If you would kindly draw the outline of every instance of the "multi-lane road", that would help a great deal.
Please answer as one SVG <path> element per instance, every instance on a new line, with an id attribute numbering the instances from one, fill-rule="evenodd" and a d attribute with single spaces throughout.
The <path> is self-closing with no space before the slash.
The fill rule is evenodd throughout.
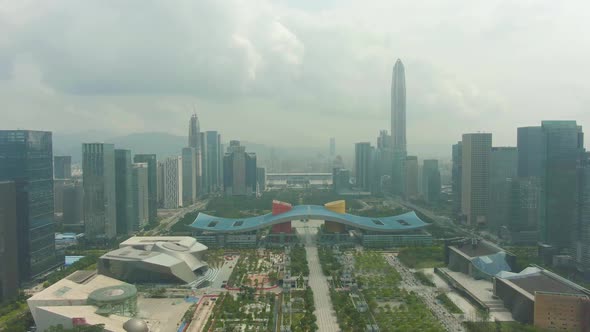
<path id="1" fill-rule="evenodd" d="M 448 311 L 436 298 L 437 295 L 436 288 L 423 286 L 414 276 L 411 270 L 405 266 L 393 255 L 387 255 L 386 258 L 390 265 L 392 265 L 399 273 L 402 278 L 402 287 L 415 292 L 422 298 L 431 311 L 447 331 L 465 331 L 465 330 L 460 319 Z"/>
<path id="2" fill-rule="evenodd" d="M 151 230 L 146 232 L 146 235 L 151 236 L 166 234 L 185 214 L 191 212 L 195 210 L 200 210 L 205 208 L 209 200 L 203 200 L 189 206 L 174 210 L 173 214 L 160 221 L 158 226 Z"/>

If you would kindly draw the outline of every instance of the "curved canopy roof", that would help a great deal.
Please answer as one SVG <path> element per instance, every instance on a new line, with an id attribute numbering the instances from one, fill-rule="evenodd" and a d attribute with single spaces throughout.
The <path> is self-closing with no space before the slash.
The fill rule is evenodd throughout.
<path id="1" fill-rule="evenodd" d="M 222 233 L 236 233 L 254 230 L 289 221 L 301 219 L 311 219 L 331 221 L 336 222 L 366 230 L 386 233 L 403 232 L 422 228 L 429 225 L 417 216 L 413 211 L 396 216 L 382 217 L 363 217 L 345 213 L 343 214 L 334 212 L 329 210 L 323 206 L 313 205 L 301 205 L 293 207 L 290 211 L 275 215 L 270 213 L 259 216 L 244 218 L 222 218 L 200 213 L 190 227 L 202 231 L 206 231 Z"/>

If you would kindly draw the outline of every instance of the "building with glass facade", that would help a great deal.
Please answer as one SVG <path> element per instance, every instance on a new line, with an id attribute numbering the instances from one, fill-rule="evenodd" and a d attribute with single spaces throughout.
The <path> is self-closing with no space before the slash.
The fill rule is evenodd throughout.
<path id="1" fill-rule="evenodd" d="M 453 204 L 453 212 L 459 214 L 461 210 L 462 193 L 461 195 L 462 185 L 461 179 L 462 177 L 462 144 L 460 140 L 458 143 L 452 146 L 452 182 Z"/>
<path id="2" fill-rule="evenodd" d="M 256 165 L 256 155 L 253 153 L 247 153 L 244 146 L 241 146 L 239 141 L 231 141 L 226 154 L 223 159 L 223 168 L 224 166 L 223 179 L 224 191 L 226 195 L 252 195 L 256 193 L 257 182 L 256 178 L 257 174 Z"/>
<path id="3" fill-rule="evenodd" d="M 10 181 L 1 181 L 0 184 L 0 303 L 2 303 L 18 294 L 19 282 L 18 250 L 17 213 L 16 187 L 14 182 Z"/>
<path id="4" fill-rule="evenodd" d="M 55 156 L 54 159 L 54 178 L 57 179 L 67 179 L 71 178 L 71 156 Z"/>
<path id="5" fill-rule="evenodd" d="M 372 179 L 371 170 L 373 166 L 372 160 L 373 154 L 373 148 L 369 142 L 361 142 L 355 144 L 355 165 L 354 169 L 355 177 L 355 187 L 367 192 L 371 191 L 372 187 Z"/>
<path id="6" fill-rule="evenodd" d="M 570 247 L 575 232 L 576 210 L 579 190 L 578 175 L 578 166 L 583 154 L 583 135 L 581 126 L 577 125 L 575 121 L 543 121 L 541 125 L 545 147 L 544 169 L 542 179 L 542 209 L 539 228 L 541 241 L 547 244 L 559 247 Z"/>
<path id="7" fill-rule="evenodd" d="M 518 153 L 516 147 L 493 147 L 491 151 L 490 166 L 490 198 L 489 225 L 490 229 L 497 231 L 500 227 L 510 224 L 512 217 L 512 211 L 514 200 L 512 195 L 513 191 L 514 183 L 517 177 Z"/>
<path id="8" fill-rule="evenodd" d="M 53 173 L 52 133 L 43 131 L 15 130 L 0 130 L 0 181 L 17 181 L 17 212 L 22 218 L 18 223 L 18 251 L 19 271 L 22 280 L 29 280 L 61 264 L 56 254 L 54 234 L 55 230 L 54 212 Z"/>
<path id="9" fill-rule="evenodd" d="M 116 181 L 115 170 L 115 150 L 113 144 L 97 143 L 84 143 L 82 146 L 83 157 L 82 158 L 83 178 L 84 200 L 84 212 L 85 234 L 86 238 L 90 240 L 103 239 L 112 239 L 116 237 L 117 231 Z"/>
<path id="10" fill-rule="evenodd" d="M 439 167 L 438 160 L 434 159 L 428 159 L 423 161 L 422 174 L 422 190 L 423 196 L 425 201 L 433 203 L 437 202 L 439 199 L 441 191 L 441 180 Z"/>
<path id="11" fill-rule="evenodd" d="M 134 163 L 132 166 L 132 198 L 133 214 L 134 218 L 132 222 L 132 231 L 135 232 L 141 229 L 147 225 L 149 221 L 149 192 L 148 169 L 148 163 Z"/>
<path id="12" fill-rule="evenodd" d="M 490 158 L 492 143 L 492 134 L 488 133 L 471 133 L 462 135 L 462 191 L 461 189 L 462 201 L 461 208 L 466 222 L 470 225 L 482 224 L 486 225 L 488 221 L 489 203 L 489 190 Z"/>
<path id="13" fill-rule="evenodd" d="M 122 149 L 115 149 L 115 173 L 116 199 L 117 230 L 117 234 L 132 234 L 133 230 L 133 226 L 136 218 L 134 213 L 135 211 L 133 204 L 132 172 L 131 151 Z"/>
<path id="14" fill-rule="evenodd" d="M 182 198 L 184 206 L 188 206 L 192 204 L 196 201 L 197 194 L 197 156 L 195 148 L 191 147 L 186 147 L 182 149 L 182 178 L 183 186 L 182 184 L 183 191 Z"/>
<path id="15" fill-rule="evenodd" d="M 155 154 L 136 154 L 134 157 L 134 163 L 147 163 L 148 183 L 148 199 L 149 221 L 153 223 L 157 221 L 158 196 L 157 191 L 158 191 L 157 174 L 157 159 Z"/>
<path id="16" fill-rule="evenodd" d="M 208 131 L 201 134 L 201 147 L 202 145 L 201 153 L 203 161 L 202 164 L 202 172 L 204 191 L 206 193 L 217 192 L 221 190 L 223 185 L 223 165 L 222 156 L 223 156 L 220 136 L 217 131 Z"/>

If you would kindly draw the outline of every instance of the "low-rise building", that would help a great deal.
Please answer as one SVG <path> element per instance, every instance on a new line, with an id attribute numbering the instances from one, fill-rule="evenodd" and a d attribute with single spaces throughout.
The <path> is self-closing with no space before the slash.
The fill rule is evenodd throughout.
<path id="1" fill-rule="evenodd" d="M 202 259 L 202 255 L 208 248 L 191 237 L 142 237 L 136 236 L 128 239 L 120 244 L 120 248 L 101 256 L 98 265 L 99 273 L 133 283 L 152 282 L 181 283 L 189 283 L 197 281 L 199 276 L 207 270 L 208 266 Z"/>

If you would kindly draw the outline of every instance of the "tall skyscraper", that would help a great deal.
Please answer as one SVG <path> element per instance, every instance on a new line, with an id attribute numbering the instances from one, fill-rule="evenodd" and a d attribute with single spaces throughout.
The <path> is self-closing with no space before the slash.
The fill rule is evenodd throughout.
<path id="1" fill-rule="evenodd" d="M 54 179 L 67 179 L 71 178 L 71 156 L 54 156 Z"/>
<path id="2" fill-rule="evenodd" d="M 203 149 L 202 150 L 204 177 L 206 177 L 206 181 L 203 181 L 206 188 L 206 192 L 210 193 L 219 191 L 222 187 L 222 174 L 223 170 L 222 159 L 222 153 L 221 138 L 217 131 L 207 131 L 201 136 L 204 140 L 202 145 Z"/>
<path id="3" fill-rule="evenodd" d="M 356 181 L 356 187 L 365 191 L 371 191 L 371 172 L 372 165 L 371 161 L 372 157 L 372 148 L 370 142 L 361 142 L 355 144 L 355 166 L 354 170 Z"/>
<path id="4" fill-rule="evenodd" d="M 578 215 L 576 231 L 576 235 L 574 239 L 574 248 L 573 252 L 578 270 L 583 273 L 586 278 L 590 277 L 590 155 L 586 154 L 580 163 L 579 174 L 579 184 Z"/>
<path id="5" fill-rule="evenodd" d="M 228 195 L 251 195 L 256 193 L 256 155 L 253 153 L 245 153 L 245 147 L 240 145 L 240 141 L 231 141 L 226 154 L 223 159 L 224 192 Z"/>
<path id="6" fill-rule="evenodd" d="M 490 159 L 492 143 L 492 134 L 488 133 L 473 133 L 462 135 L 462 214 L 465 216 L 467 224 L 471 225 L 484 224 L 488 223 L 489 203 L 489 189 Z"/>
<path id="7" fill-rule="evenodd" d="M 64 187 L 63 194 L 63 198 L 64 202 L 63 207 L 63 225 L 80 225 L 83 220 L 83 192 L 82 183 L 79 181 L 74 181 Z"/>
<path id="8" fill-rule="evenodd" d="M 427 202 L 435 203 L 439 200 L 441 189 L 441 180 L 439 167 L 438 160 L 434 159 L 428 159 L 423 161 L 422 174 L 422 183 L 423 187 L 422 191 L 424 198 Z"/>
<path id="9" fill-rule="evenodd" d="M 542 177 L 544 172 L 545 144 L 544 134 L 541 126 L 535 127 L 521 127 L 517 129 L 517 140 L 518 162 L 518 177 L 523 178 L 535 177 L 540 178 Z"/>
<path id="10" fill-rule="evenodd" d="M 386 130 L 381 130 L 377 139 L 377 146 L 374 150 L 374 172 L 372 172 L 373 190 L 375 192 L 391 192 L 391 180 L 393 165 L 393 153 L 391 145 L 391 137 Z"/>
<path id="11" fill-rule="evenodd" d="M 188 206 L 192 204 L 196 201 L 197 194 L 197 156 L 195 148 L 191 147 L 187 147 L 182 149 L 182 159 L 183 167 L 182 165 L 183 173 L 182 171 L 183 191 L 183 205 Z"/>
<path id="12" fill-rule="evenodd" d="M 394 66 L 392 75 L 391 98 L 391 129 L 392 143 L 394 148 L 398 148 L 400 150 L 406 151 L 406 95 L 405 72 L 404 66 L 401 60 L 397 59 Z"/>
<path id="13" fill-rule="evenodd" d="M 158 195 L 157 168 L 157 160 L 155 154 L 138 154 L 134 156 L 134 163 L 147 163 L 148 181 L 148 202 L 149 218 L 149 222 L 153 223 L 157 222 Z"/>
<path id="14" fill-rule="evenodd" d="M 196 114 L 192 114 L 189 124 L 188 147 L 194 148 L 195 152 L 195 175 L 194 179 L 195 185 L 195 195 L 198 196 L 202 191 L 200 187 L 202 186 L 202 161 L 204 157 L 202 151 L 203 147 L 203 141 L 202 136 L 200 130 L 200 125 L 199 120 Z"/>
<path id="15" fill-rule="evenodd" d="M 175 209 L 183 205 L 182 198 L 183 191 L 182 174 L 182 157 L 170 157 L 165 160 L 163 166 L 163 207 L 167 209 Z"/>
<path id="16" fill-rule="evenodd" d="M 134 214 L 135 210 L 133 204 L 132 172 L 131 151 L 122 149 L 115 149 L 115 176 L 116 198 L 117 231 L 117 234 L 132 234 L 133 230 L 133 226 L 136 218 Z"/>
<path id="17" fill-rule="evenodd" d="M 489 228 L 494 231 L 498 231 L 500 227 L 510 225 L 514 216 L 513 208 L 514 204 L 513 192 L 515 188 L 517 175 L 518 161 L 518 152 L 516 147 L 493 147 L 491 151 L 490 160 L 490 191 Z"/>
<path id="18" fill-rule="evenodd" d="M 84 211 L 85 233 L 86 238 L 91 240 L 100 239 L 111 239 L 116 237 L 117 229 L 117 218 L 115 174 L 115 150 L 113 144 L 97 143 L 83 143 L 82 148 L 83 187 L 84 189 Z"/>
<path id="19" fill-rule="evenodd" d="M 11 181 L 1 181 L 0 184 L 0 304 L 17 295 L 19 287 L 19 264 L 18 259 L 19 255 L 18 248 L 17 215 L 17 193 L 15 183 Z"/>
<path id="20" fill-rule="evenodd" d="M 452 179 L 453 209 L 454 213 L 459 214 L 461 211 L 462 196 L 461 192 L 462 188 L 462 180 L 461 182 L 462 174 L 462 144 L 460 140 L 458 143 L 452 146 Z"/>
<path id="21" fill-rule="evenodd" d="M 148 173 L 149 167 L 147 163 L 134 163 L 132 166 L 132 198 L 133 214 L 134 218 L 131 227 L 132 232 L 136 232 L 146 226 L 149 220 L 149 178 Z"/>
<path id="22" fill-rule="evenodd" d="M 418 187 L 418 183 L 419 173 L 418 175 L 419 167 L 418 160 L 417 156 L 408 156 L 406 160 L 406 194 L 408 198 L 416 198 L 419 192 Z"/>
<path id="23" fill-rule="evenodd" d="M 405 196 L 405 163 L 407 155 L 406 136 L 406 96 L 405 69 L 403 63 L 398 58 L 393 69 L 392 77 L 391 96 L 391 131 L 393 155 L 392 185 L 393 193 L 401 196 Z"/>
<path id="24" fill-rule="evenodd" d="M 196 150 L 200 149 L 201 143 L 200 129 L 200 125 L 199 120 L 196 114 L 192 114 L 189 124 L 188 146 L 193 148 Z"/>
<path id="25" fill-rule="evenodd" d="M 164 206 L 164 178 L 165 180 L 164 171 L 164 161 L 158 161 L 157 164 L 157 197 L 158 207 L 163 208 Z"/>
<path id="26" fill-rule="evenodd" d="M 581 126 L 577 125 L 575 121 L 543 121 L 541 125 L 545 142 L 544 175 L 542 181 L 542 210 L 539 228 L 540 241 L 558 247 L 570 247 L 575 230 L 576 208 L 576 201 L 578 197 L 578 184 L 577 167 L 583 155 L 583 135 Z"/>
<path id="27" fill-rule="evenodd" d="M 61 263 L 56 255 L 54 234 L 55 230 L 54 212 L 52 136 L 52 132 L 20 130 L 0 130 L 0 181 L 16 181 L 17 201 L 17 215 L 26 215 L 18 221 L 19 271 L 22 280 L 28 280 L 44 272 L 57 266 Z"/>

